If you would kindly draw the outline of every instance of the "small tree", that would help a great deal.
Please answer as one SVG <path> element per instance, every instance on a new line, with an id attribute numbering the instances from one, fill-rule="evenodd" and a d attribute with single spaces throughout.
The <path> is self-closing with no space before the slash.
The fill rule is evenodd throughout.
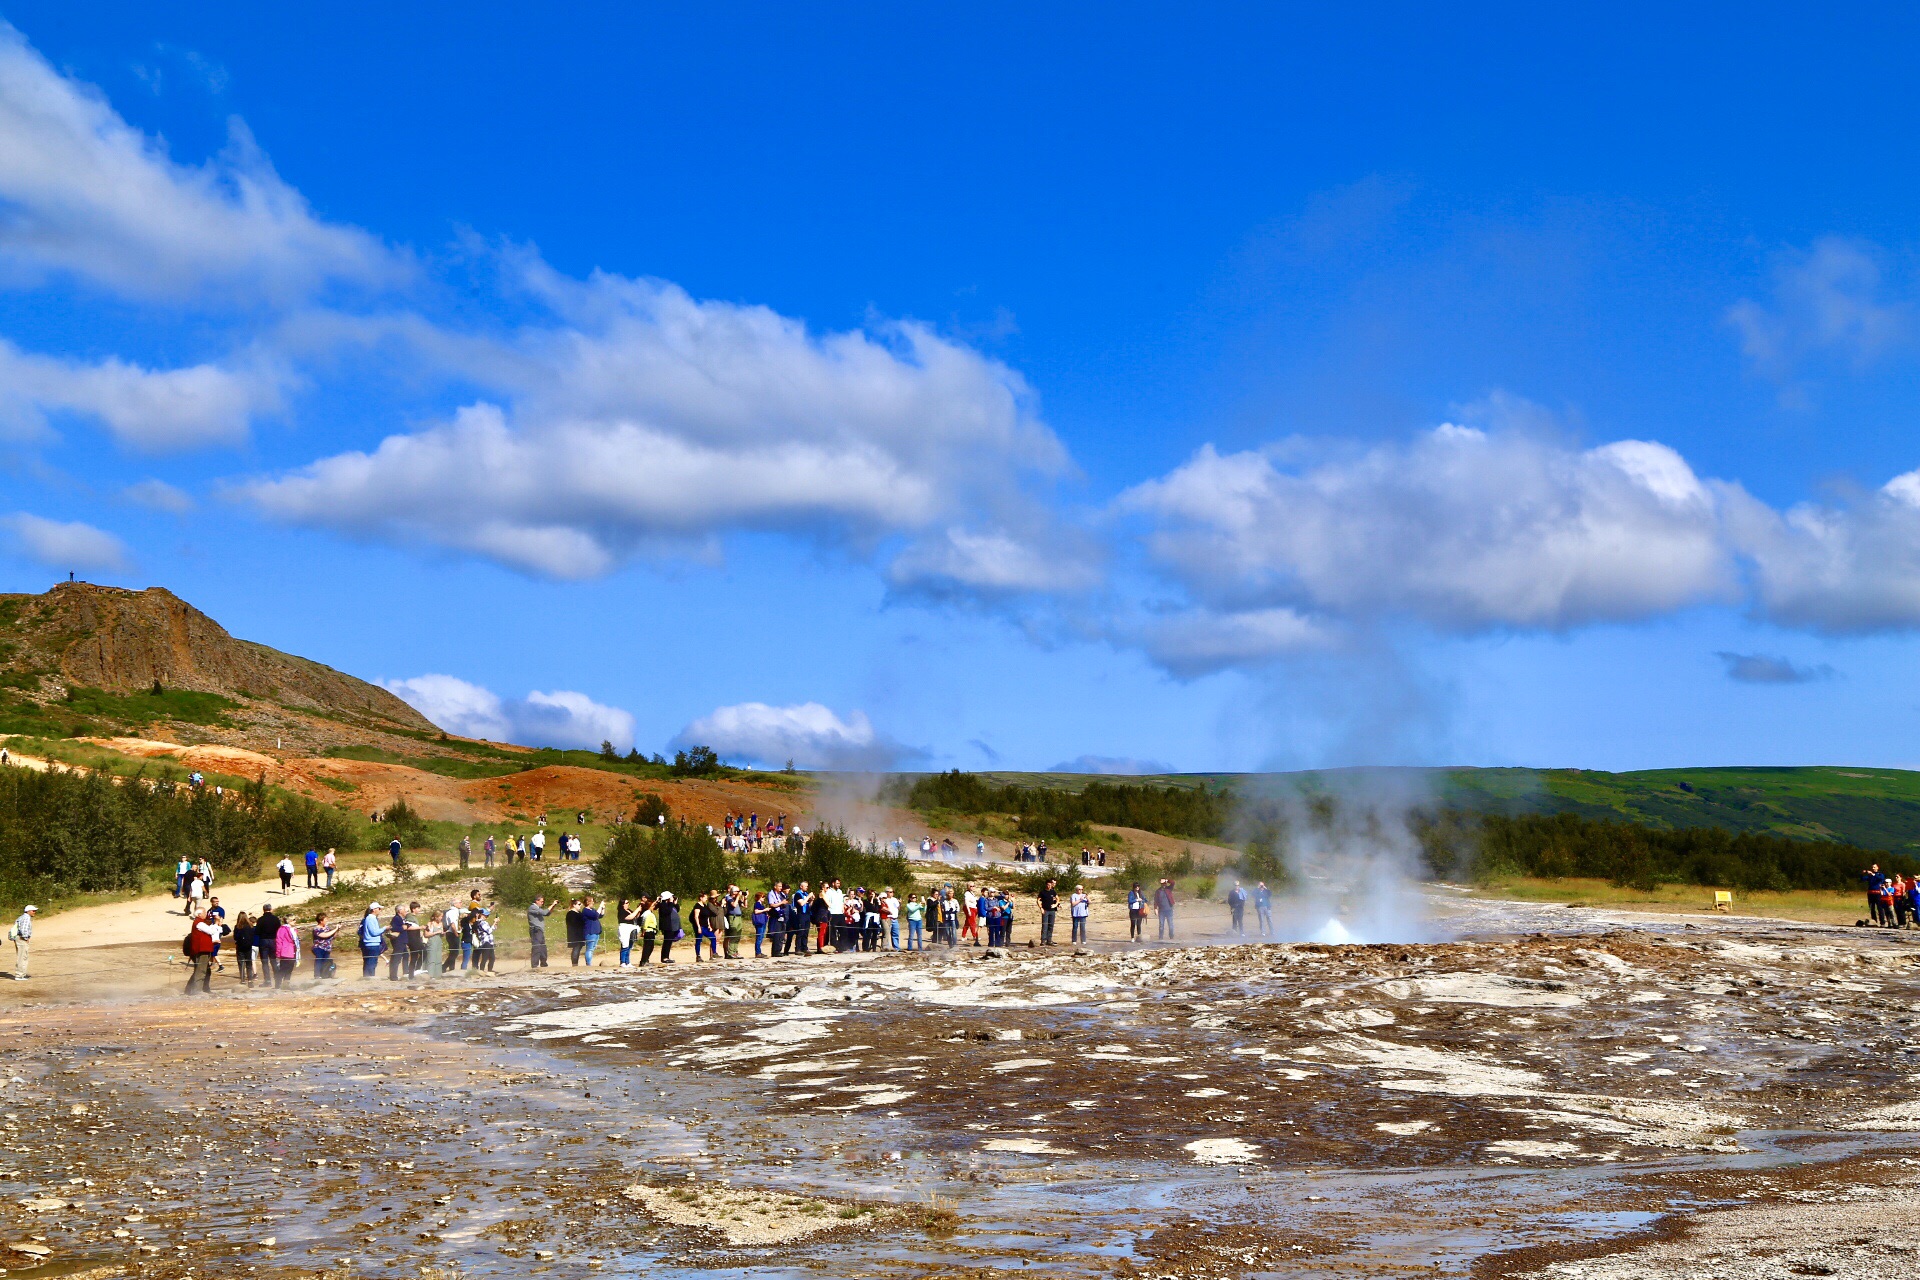
<path id="1" fill-rule="evenodd" d="M 697 745 L 688 749 L 676 751 L 672 766 L 672 773 L 677 776 L 704 776 L 717 773 L 721 767 L 718 755 L 710 746 Z"/>
<path id="2" fill-rule="evenodd" d="M 599 752 L 600 758 L 604 761 L 611 763 L 618 762 L 619 756 L 610 740 L 603 740 Z"/>
<path id="3" fill-rule="evenodd" d="M 634 823 L 650 827 L 661 825 L 661 819 L 669 815 L 669 810 L 662 797 L 652 792 L 642 793 L 636 806 L 632 819 Z"/>

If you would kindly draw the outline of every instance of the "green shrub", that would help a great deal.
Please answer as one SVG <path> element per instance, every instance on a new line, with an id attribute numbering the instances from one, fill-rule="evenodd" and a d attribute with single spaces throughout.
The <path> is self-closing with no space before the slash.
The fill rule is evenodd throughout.
<path id="1" fill-rule="evenodd" d="M 540 868 L 528 862 L 516 862 L 493 872 L 492 880 L 494 897 L 504 906 L 512 908 L 523 908 L 530 905 L 536 897 L 544 897 L 550 902 L 564 897 L 571 892 L 565 885 Z"/>
<path id="2" fill-rule="evenodd" d="M 663 798 L 652 792 L 646 792 L 640 796 L 632 817 L 632 823 L 652 828 L 660 827 L 662 818 L 670 816 L 670 812 Z"/>
<path id="3" fill-rule="evenodd" d="M 1015 886 L 1019 893 L 1030 896 L 1038 894 L 1050 879 L 1056 881 L 1056 891 L 1064 897 L 1082 884 L 1084 879 L 1080 866 L 1076 863 L 1062 865 L 1045 864 L 1017 874 Z"/>
<path id="4" fill-rule="evenodd" d="M 656 895 L 666 889 L 683 898 L 726 885 L 729 873 L 720 845 L 703 826 L 669 820 L 664 826 L 646 827 L 634 823 L 621 827 L 595 865 L 595 886 L 609 896 L 633 898 Z"/>
<path id="5" fill-rule="evenodd" d="M 790 834 L 783 849 L 770 847 L 758 855 L 757 866 L 764 879 L 794 884 L 804 880 L 816 886 L 838 878 L 846 887 L 904 886 L 912 882 L 912 866 L 904 856 L 888 853 L 870 853 L 847 837 L 843 829 L 822 828 L 804 836 L 799 833 Z"/>
<path id="6" fill-rule="evenodd" d="M 419 813 L 409 805 L 405 797 L 396 799 L 382 811 L 377 825 L 379 832 L 377 840 L 380 845 L 386 845 L 396 838 L 401 841 L 403 850 L 432 847 L 431 831 Z"/>

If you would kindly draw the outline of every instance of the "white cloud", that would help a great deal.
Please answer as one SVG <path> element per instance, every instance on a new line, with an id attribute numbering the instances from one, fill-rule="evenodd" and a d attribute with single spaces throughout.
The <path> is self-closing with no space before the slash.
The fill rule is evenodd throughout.
<path id="1" fill-rule="evenodd" d="M 381 682 L 442 729 L 461 736 L 536 746 L 595 749 L 608 740 L 621 752 L 633 747 L 635 720 L 628 711 L 595 702 L 584 694 L 570 691 L 532 692 L 523 699 L 504 699 L 486 688 L 447 674 L 431 674 Z"/>
<path id="2" fill-rule="evenodd" d="M 45 438 L 48 413 L 73 413 L 100 421 L 122 445 L 149 452 L 243 442 L 254 415 L 281 407 L 281 378 L 264 370 L 234 371 L 207 364 L 168 370 L 149 370 L 114 357 L 90 364 L 23 352 L 0 338 L 0 420 L 15 439 Z"/>
<path id="3" fill-rule="evenodd" d="M 155 478 L 148 478 L 128 486 L 121 491 L 121 496 L 128 501 L 148 509 L 175 515 L 183 515 L 193 510 L 195 505 L 190 495 L 177 487 Z"/>
<path id="4" fill-rule="evenodd" d="M 1887 298 L 1878 253 L 1871 244 L 1829 235 L 1814 242 L 1810 249 L 1781 256 L 1773 271 L 1774 296 L 1768 304 L 1744 298 L 1727 311 L 1727 322 L 1738 332 L 1743 352 L 1759 372 L 1776 379 L 1787 379 L 1805 358 L 1815 354 L 1835 354 L 1855 367 L 1863 367 L 1909 336 L 1911 317 L 1905 305 Z"/>
<path id="5" fill-rule="evenodd" d="M 1138 645 L 1152 661 L 1180 679 L 1190 679 L 1225 669 L 1257 666 L 1281 657 L 1330 648 L 1337 640 L 1337 629 L 1285 606 L 1242 610 L 1190 609 L 1156 618 L 1121 638 Z"/>
<path id="6" fill-rule="evenodd" d="M 126 124 L 97 90 L 57 73 L 15 28 L 0 23 L 0 262 L 17 278 L 30 280 L 51 272 L 76 276 L 131 297 L 172 299 L 220 296 L 236 300 L 291 301 L 336 280 L 375 282 L 398 278 L 397 258 L 365 232 L 319 221 L 300 194 L 281 180 L 236 119 L 227 151 L 203 166 L 184 166 L 170 159 L 163 144 Z"/>
<path id="7" fill-rule="evenodd" d="M 799 767 L 814 769 L 884 770 L 923 753 L 907 748 L 878 732 L 865 714 L 857 709 L 844 718 L 818 702 L 784 706 L 751 702 L 722 707 L 686 726 L 675 739 L 675 746 L 710 745 L 723 759 L 750 762 L 765 766 L 780 766 L 790 759 Z"/>
<path id="8" fill-rule="evenodd" d="M 59 522 L 26 513 L 15 513 L 0 518 L 0 528 L 9 534 L 15 553 L 55 571 L 122 571 L 130 567 L 130 558 L 125 544 L 114 535 L 82 522 Z"/>
<path id="9" fill-rule="evenodd" d="M 1156 562 L 1205 606 L 1224 611 L 1232 626 L 1246 633 L 1246 611 L 1280 608 L 1346 620 L 1413 617 L 1443 629 L 1469 632 L 1504 627 L 1559 630 L 1593 623 L 1641 619 L 1736 593 L 1733 561 L 1719 535 L 1718 498 L 1677 453 L 1658 443 L 1628 440 L 1580 451 L 1522 432 L 1492 433 L 1447 424 L 1404 445 L 1382 445 L 1357 455 L 1287 469 L 1266 451 L 1221 455 L 1209 445 L 1167 476 L 1124 493 L 1118 509 L 1153 518 L 1147 544 Z"/>
<path id="10" fill-rule="evenodd" d="M 1034 560 L 1015 531 L 1033 522 L 1026 482 L 1063 471 L 1066 452 L 1035 414 L 1023 379 L 1005 366 L 912 322 L 820 336 L 767 308 L 697 300 L 673 285 L 599 275 L 584 283 L 562 279 L 537 262 L 522 264 L 523 281 L 557 318 L 500 342 L 465 338 L 416 324 L 371 326 L 366 340 L 400 338 L 489 392 L 446 423 L 236 487 L 239 496 L 273 519 L 484 556 L 527 572 L 559 578 L 594 577 L 641 553 L 715 555 L 719 537 L 736 530 L 774 530 L 865 551 L 891 539 L 909 544 L 894 574 L 897 586 L 928 576 L 999 590 L 1059 577 Z"/>
<path id="11" fill-rule="evenodd" d="M 1835 504 L 1801 503 L 1781 513 L 1747 497 L 1730 505 L 1728 525 L 1733 542 L 1750 561 L 1757 611 L 1778 624 L 1827 633 L 1867 632 L 1920 627 L 1920 470 L 1894 478 L 1877 491 Z"/>

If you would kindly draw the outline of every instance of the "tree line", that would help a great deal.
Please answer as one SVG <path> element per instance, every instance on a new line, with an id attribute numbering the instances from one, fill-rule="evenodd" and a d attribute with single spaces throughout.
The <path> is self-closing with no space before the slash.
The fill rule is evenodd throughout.
<path id="1" fill-rule="evenodd" d="M 1920 858 L 1828 841 L 1816 841 L 1712 827 L 1661 829 L 1633 822 L 1591 818 L 1571 813 L 1515 815 L 1482 814 L 1453 809 L 1414 814 L 1411 824 L 1430 872 L 1435 876 L 1483 880 L 1509 874 L 1546 878 L 1594 878 L 1645 891 L 1661 883 L 1726 886 L 1745 891 L 1821 890 L 1846 891 L 1860 888 L 1862 869 L 1874 864 L 1904 874 L 1920 874 Z"/>
<path id="2" fill-rule="evenodd" d="M 339 809 L 295 794 L 270 792 L 263 781 L 219 793 L 212 787 L 137 776 L 117 781 L 105 772 L 0 768 L 0 896 L 56 898 L 65 894 L 136 889 L 155 876 L 169 876 L 178 858 L 207 859 L 226 880 L 256 876 L 264 856 L 351 845 L 355 825 Z"/>
<path id="3" fill-rule="evenodd" d="M 1208 789 L 1094 781 L 1078 791 L 1015 785 L 997 785 L 958 769 L 916 778 L 903 796 L 906 806 L 924 812 L 941 811 L 970 815 L 1002 814 L 1014 817 L 1019 832 L 1037 839 L 1068 839 L 1083 836 L 1089 823 L 1127 827 L 1192 838 L 1217 838 L 1226 832 L 1236 804 L 1229 792 Z"/>

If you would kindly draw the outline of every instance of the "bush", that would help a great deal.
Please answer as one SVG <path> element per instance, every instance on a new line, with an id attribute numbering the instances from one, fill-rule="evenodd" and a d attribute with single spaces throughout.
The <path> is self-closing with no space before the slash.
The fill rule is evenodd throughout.
<path id="1" fill-rule="evenodd" d="M 912 883 L 912 866 L 904 856 L 890 853 L 870 853 L 848 838 L 843 829 L 822 828 L 804 836 L 797 832 L 788 836 L 785 849 L 768 849 L 759 855 L 759 870 L 765 878 L 792 884 L 805 880 L 816 886 L 838 878 L 847 887 L 863 885 L 872 888 L 906 885 Z"/>
<path id="2" fill-rule="evenodd" d="M 726 885 L 729 873 L 719 844 L 704 827 L 671 820 L 663 826 L 647 827 L 635 824 L 622 827 L 595 865 L 595 886 L 609 896 L 631 898 L 654 896 L 666 889 L 683 898 Z"/>
<path id="3" fill-rule="evenodd" d="M 633 823 L 652 828 L 662 825 L 661 818 L 669 816 L 670 812 L 663 798 L 652 792 L 641 794 L 632 817 Z"/>
<path id="4" fill-rule="evenodd" d="M 523 908 L 529 906 L 536 897 L 544 897 L 550 902 L 570 894 L 569 888 L 542 869 L 526 862 L 517 862 L 494 871 L 492 879 L 494 897 L 507 908 Z"/>
<path id="5" fill-rule="evenodd" d="M 392 802 L 380 815 L 378 843 L 383 846 L 398 838 L 404 849 L 431 848 L 432 840 L 430 830 L 422 816 L 401 797 Z"/>
<path id="6" fill-rule="evenodd" d="M 283 794 L 270 804 L 261 824 L 261 844 L 267 852 L 299 855 L 310 849 L 319 850 L 352 848 L 356 830 L 352 819 L 338 808 L 295 794 Z"/>
<path id="7" fill-rule="evenodd" d="M 1031 896 L 1039 893 L 1050 879 L 1056 881 L 1056 892 L 1064 896 L 1069 894 L 1083 883 L 1082 869 L 1076 863 L 1064 865 L 1045 864 L 1017 874 L 1015 889 L 1021 894 Z"/>

